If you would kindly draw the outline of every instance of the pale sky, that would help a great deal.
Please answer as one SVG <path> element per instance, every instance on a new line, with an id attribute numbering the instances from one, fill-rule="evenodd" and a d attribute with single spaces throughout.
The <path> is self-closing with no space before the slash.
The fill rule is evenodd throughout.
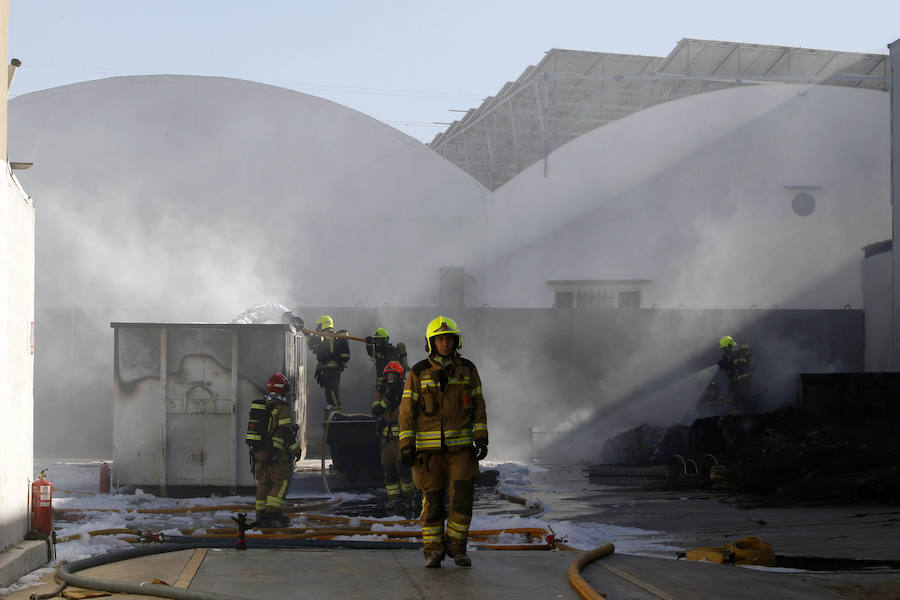
<path id="1" fill-rule="evenodd" d="M 124 75 L 179 74 L 231 77 L 279 86 L 326 98 L 370 115 L 426 143 L 431 139 L 464 110 L 475 106 L 541 59 L 546 50 L 556 48 L 665 56 L 684 37 L 886 54 L 888 44 L 900 37 L 900 1 L 876 0 L 865 3 L 757 0 L 752 2 L 646 0 L 642 2 L 495 0 L 394 0 L 341 1 L 259 0 L 255 3 L 215 0 L 11 0 L 9 53 L 23 61 L 11 89 L 11 96 L 87 80 Z"/>

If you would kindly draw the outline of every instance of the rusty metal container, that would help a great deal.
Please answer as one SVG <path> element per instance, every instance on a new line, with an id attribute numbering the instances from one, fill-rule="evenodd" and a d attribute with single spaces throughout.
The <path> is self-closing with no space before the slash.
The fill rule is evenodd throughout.
<path id="1" fill-rule="evenodd" d="M 254 480 L 250 470 L 248 449 L 244 441 L 250 402 L 264 394 L 266 380 L 275 372 L 282 372 L 290 379 L 295 394 L 291 402 L 294 419 L 299 425 L 298 440 L 306 453 L 306 376 L 303 336 L 283 324 L 135 323 L 114 322 L 114 401 L 113 430 L 114 484 L 140 487 L 146 491 L 166 495 L 202 494 L 217 490 L 234 493 L 239 488 L 253 486 Z"/>

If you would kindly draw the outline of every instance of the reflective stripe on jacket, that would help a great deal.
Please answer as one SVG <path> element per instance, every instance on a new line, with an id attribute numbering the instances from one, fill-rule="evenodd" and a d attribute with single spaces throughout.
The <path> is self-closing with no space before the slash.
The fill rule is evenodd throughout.
<path id="1" fill-rule="evenodd" d="M 372 404 L 372 411 L 374 415 L 379 417 L 383 423 L 383 427 L 379 430 L 379 434 L 382 440 L 398 439 L 400 432 L 398 422 L 400 405 L 398 404 L 392 407 L 385 396 L 381 392 L 377 392 L 376 397 Z"/>
<path id="2" fill-rule="evenodd" d="M 277 407 L 272 412 L 272 418 L 270 422 L 273 430 L 271 441 L 272 448 L 274 452 L 273 460 L 286 460 L 299 449 L 296 433 L 293 428 L 293 423 L 291 411 L 287 403 L 283 402 L 279 402 Z"/>

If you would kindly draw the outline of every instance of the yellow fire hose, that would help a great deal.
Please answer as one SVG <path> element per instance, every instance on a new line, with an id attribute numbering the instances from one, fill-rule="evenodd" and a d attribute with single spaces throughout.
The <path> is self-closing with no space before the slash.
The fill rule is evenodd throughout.
<path id="1" fill-rule="evenodd" d="M 319 537 L 328 538 L 341 535 L 377 535 L 392 538 L 421 538 L 421 530 L 373 530 L 360 527 L 338 528 L 299 528 L 289 528 L 262 530 L 270 532 L 259 534 L 246 534 L 246 538 L 277 539 L 303 539 Z M 507 529 L 474 530 L 470 531 L 470 539 L 482 539 L 503 534 L 519 534 L 524 535 L 526 539 L 545 539 L 549 532 L 538 528 L 511 528 Z M 223 538 L 234 537 L 237 531 L 233 528 L 217 528 L 193 537 L 212 538 Z M 103 529 L 86 532 L 89 536 L 128 534 L 135 535 L 136 531 L 132 529 Z M 86 533 L 81 533 L 59 538 L 58 542 L 65 542 L 80 538 Z M 528 544 L 529 549 L 540 549 L 550 546 L 547 544 Z M 189 535 L 194 533 L 197 529 L 180 529 L 183 534 Z"/>
<path id="2" fill-rule="evenodd" d="M 72 513 L 81 513 L 91 511 L 96 512 L 127 513 L 154 514 L 171 514 L 201 512 L 234 511 L 246 511 L 251 512 L 255 510 L 255 505 L 216 505 L 210 506 L 176 507 L 149 509 L 98 508 L 64 508 L 54 509 L 55 513 L 65 514 Z M 300 513 L 312 508 L 318 508 L 338 504 L 340 500 L 329 500 L 329 501 L 306 504 L 289 505 L 284 508 L 284 513 Z"/>
<path id="3" fill-rule="evenodd" d="M 593 561 L 611 554 L 614 552 L 615 548 L 612 543 L 608 543 L 591 551 L 581 554 L 570 566 L 568 570 L 568 579 L 573 588 L 579 593 L 584 600 L 605 600 L 606 596 L 598 593 L 583 578 L 580 573 L 583 568 Z"/>
<path id="4" fill-rule="evenodd" d="M 359 341 L 365 343 L 367 339 L 345 334 L 341 334 L 336 332 L 322 331 L 314 331 L 301 327 L 300 330 L 304 333 L 311 336 L 318 336 Z"/>
<path id="5" fill-rule="evenodd" d="M 495 494 L 499 497 L 512 503 L 523 505 L 526 505 L 527 501 L 525 498 L 520 497 L 505 493 L 495 489 Z"/>
<path id="6" fill-rule="evenodd" d="M 592 562 L 605 557 L 613 553 L 615 549 L 613 543 L 608 543 L 591 551 L 583 553 L 572 563 L 568 571 L 568 578 L 570 583 L 584 600 L 596 600 L 605 599 L 606 596 L 597 592 L 584 580 L 580 573 L 583 568 Z M 617 567 L 599 562 L 599 566 L 647 592 L 661 600 L 675 600 L 672 596 L 652 585 Z"/>

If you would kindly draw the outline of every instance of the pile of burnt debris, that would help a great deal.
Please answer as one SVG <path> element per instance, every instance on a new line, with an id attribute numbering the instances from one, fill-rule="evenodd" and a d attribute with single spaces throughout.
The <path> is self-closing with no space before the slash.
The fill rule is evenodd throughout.
<path id="1" fill-rule="evenodd" d="M 840 374 L 859 378 L 849 384 L 833 378 L 820 383 L 827 387 L 807 386 L 807 395 L 799 394 L 797 404 L 758 414 L 712 416 L 696 419 L 690 425 L 678 424 L 665 428 L 645 424 L 607 439 L 600 458 L 605 465 L 665 465 L 667 485 L 674 487 L 692 485 L 736 493 L 765 495 L 774 500 L 825 503 L 860 502 L 872 501 L 900 505 L 900 404 L 897 400 L 894 374 L 884 374 L 888 384 L 872 385 L 872 374 Z"/>

